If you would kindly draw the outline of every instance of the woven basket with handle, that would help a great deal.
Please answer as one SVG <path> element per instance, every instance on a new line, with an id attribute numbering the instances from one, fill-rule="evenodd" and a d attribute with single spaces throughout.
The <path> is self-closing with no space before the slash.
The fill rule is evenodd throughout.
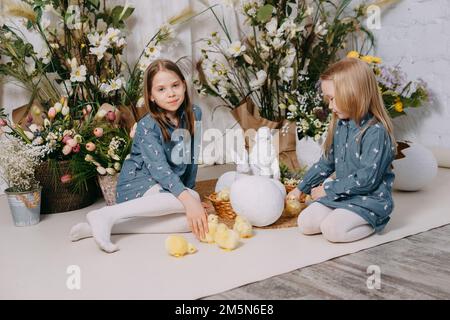
<path id="1" fill-rule="evenodd" d="M 204 197 L 211 201 L 217 214 L 220 218 L 229 219 L 233 219 L 236 217 L 236 213 L 233 210 L 230 201 L 225 201 L 218 198 L 216 192 L 215 192 L 210 195 Z"/>

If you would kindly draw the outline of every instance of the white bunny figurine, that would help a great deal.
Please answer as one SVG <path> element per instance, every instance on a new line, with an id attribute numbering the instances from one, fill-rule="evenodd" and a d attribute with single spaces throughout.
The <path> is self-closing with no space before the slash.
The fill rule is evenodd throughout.
<path id="1" fill-rule="evenodd" d="M 260 127 L 255 136 L 255 143 L 249 155 L 250 165 L 253 175 L 265 176 L 279 180 L 280 178 L 280 172 L 279 165 L 278 156 L 273 145 L 273 137 L 271 133 L 271 129 L 267 127 Z"/>

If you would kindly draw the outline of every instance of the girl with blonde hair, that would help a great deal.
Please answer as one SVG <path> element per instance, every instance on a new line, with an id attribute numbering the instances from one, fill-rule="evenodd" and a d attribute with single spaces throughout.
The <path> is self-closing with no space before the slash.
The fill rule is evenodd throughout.
<path id="1" fill-rule="evenodd" d="M 333 113 L 327 132 L 327 136 L 323 146 L 323 154 L 319 161 L 310 168 L 296 188 L 286 196 L 298 198 L 304 194 L 310 194 L 313 201 L 301 214 L 298 219 L 299 231 L 306 235 L 322 233 L 325 238 L 332 242 L 350 242 L 364 238 L 375 232 L 381 232 L 389 220 L 393 207 L 392 190 L 394 175 L 391 169 L 391 164 L 395 157 L 396 143 L 393 133 L 393 125 L 385 109 L 374 73 L 365 62 L 354 58 L 346 58 L 331 65 L 320 77 L 323 96 Z M 328 178 L 335 172 L 335 179 Z"/>

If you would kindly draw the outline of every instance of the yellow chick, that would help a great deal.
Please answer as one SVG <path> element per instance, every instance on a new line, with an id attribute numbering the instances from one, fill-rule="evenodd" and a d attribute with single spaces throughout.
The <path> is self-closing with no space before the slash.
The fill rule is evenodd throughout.
<path id="1" fill-rule="evenodd" d="M 287 214 L 291 215 L 295 215 L 299 214 L 302 209 L 302 206 L 300 202 L 296 199 L 288 199 L 286 202 L 285 210 Z"/>
<path id="2" fill-rule="evenodd" d="M 166 239 L 165 243 L 166 249 L 170 255 L 177 257 L 181 257 L 187 254 L 191 254 L 196 252 L 197 250 L 192 244 L 188 243 L 186 239 L 182 236 L 178 235 L 171 235 Z"/>
<path id="3" fill-rule="evenodd" d="M 230 190 L 229 188 L 225 188 L 219 192 L 217 196 L 218 198 L 219 199 L 223 201 L 229 201 L 230 199 Z"/>
<path id="4" fill-rule="evenodd" d="M 238 246 L 239 240 L 239 234 L 235 231 L 228 228 L 225 224 L 221 223 L 219 223 L 217 227 L 214 239 L 218 246 L 225 250 L 229 251 L 233 250 Z"/>
<path id="5" fill-rule="evenodd" d="M 234 222 L 233 230 L 237 232 L 240 236 L 242 238 L 249 238 L 253 236 L 252 227 L 251 223 L 244 217 L 239 215 L 237 215 L 235 219 L 235 224 Z"/>
<path id="6" fill-rule="evenodd" d="M 214 238 L 219 221 L 219 219 L 217 215 L 215 214 L 209 214 L 208 217 L 208 233 L 206 233 L 204 238 L 200 239 L 200 241 L 208 243 L 214 243 Z"/>

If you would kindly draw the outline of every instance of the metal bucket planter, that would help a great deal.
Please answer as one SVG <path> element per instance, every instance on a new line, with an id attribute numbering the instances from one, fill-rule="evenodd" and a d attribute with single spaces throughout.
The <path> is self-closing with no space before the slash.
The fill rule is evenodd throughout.
<path id="1" fill-rule="evenodd" d="M 23 192 L 14 192 L 11 188 L 7 188 L 5 191 L 15 226 L 30 226 L 39 223 L 40 219 L 41 200 L 41 196 L 42 186 L 34 190 Z"/>

